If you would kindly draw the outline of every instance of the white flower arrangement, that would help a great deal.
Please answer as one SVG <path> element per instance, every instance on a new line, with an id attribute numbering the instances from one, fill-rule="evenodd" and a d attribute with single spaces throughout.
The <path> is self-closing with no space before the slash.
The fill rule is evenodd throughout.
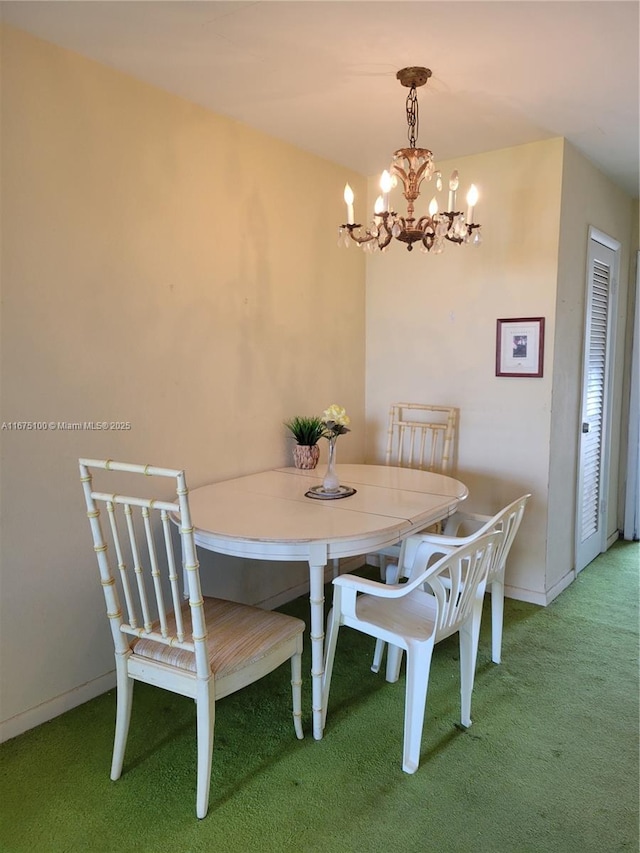
<path id="1" fill-rule="evenodd" d="M 346 412 L 345 408 L 332 403 L 323 413 L 322 420 L 325 426 L 324 437 L 330 440 L 349 432 L 350 419 Z"/>

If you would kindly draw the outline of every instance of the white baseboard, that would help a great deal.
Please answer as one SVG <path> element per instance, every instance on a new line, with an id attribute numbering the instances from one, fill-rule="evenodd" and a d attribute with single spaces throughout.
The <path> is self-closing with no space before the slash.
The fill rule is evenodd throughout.
<path id="1" fill-rule="evenodd" d="M 550 589 L 545 592 L 539 592 L 513 586 L 505 585 L 505 597 L 514 599 L 543 606 L 547 606 L 567 587 L 572 583 L 575 578 L 575 571 L 571 570 Z"/>
<path id="2" fill-rule="evenodd" d="M 545 606 L 547 602 L 546 597 L 544 593 L 507 585 L 505 584 L 504 594 L 506 598 L 512 599 L 529 603 Z"/>
<path id="3" fill-rule="evenodd" d="M 615 532 L 608 536 L 607 541 L 606 548 L 607 550 L 621 538 L 621 531 L 617 530 Z"/>
<path id="4" fill-rule="evenodd" d="M 550 603 L 565 589 L 575 580 L 576 576 L 575 570 L 572 569 L 552 587 L 546 592 L 546 604 Z"/>
<path id="5" fill-rule="evenodd" d="M 26 711 L 20 713 L 0 723 L 0 743 L 15 737 L 52 719 L 114 688 L 116 683 L 115 669 L 108 673 Z"/>

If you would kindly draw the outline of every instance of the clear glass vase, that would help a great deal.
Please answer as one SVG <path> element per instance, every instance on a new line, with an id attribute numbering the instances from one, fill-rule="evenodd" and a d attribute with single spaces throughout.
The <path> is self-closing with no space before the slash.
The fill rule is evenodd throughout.
<path id="1" fill-rule="evenodd" d="M 340 486 L 338 477 L 335 470 L 335 449 L 337 436 L 333 436 L 328 439 L 329 446 L 328 465 L 323 481 L 323 491 L 329 493 L 338 492 Z"/>

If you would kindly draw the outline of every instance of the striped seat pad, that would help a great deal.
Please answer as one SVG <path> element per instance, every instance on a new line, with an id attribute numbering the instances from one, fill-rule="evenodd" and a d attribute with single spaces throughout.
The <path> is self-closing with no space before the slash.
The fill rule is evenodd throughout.
<path id="1" fill-rule="evenodd" d="M 300 619 L 277 612 L 220 599 L 204 597 L 204 612 L 208 635 L 207 643 L 212 672 L 219 676 L 228 675 L 266 656 L 273 647 L 289 641 L 305 630 L 305 623 Z M 196 672 L 195 656 L 193 652 L 171 646 L 155 640 L 141 638 L 132 641 L 131 648 L 135 655 L 189 671 Z M 190 625 L 190 609 L 187 601 L 182 607 L 185 627 Z M 172 612 L 167 618 L 169 635 L 175 635 L 175 617 Z M 159 623 L 155 623 L 152 630 L 159 630 Z"/>

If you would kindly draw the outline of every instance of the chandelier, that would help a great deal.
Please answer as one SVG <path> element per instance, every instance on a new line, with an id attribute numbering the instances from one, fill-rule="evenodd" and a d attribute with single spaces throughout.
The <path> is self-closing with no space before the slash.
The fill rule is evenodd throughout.
<path id="1" fill-rule="evenodd" d="M 435 194 L 430 203 L 427 214 L 415 219 L 414 204 L 419 197 L 422 181 L 435 179 L 436 191 L 442 191 L 442 174 L 436 170 L 431 150 L 417 147 L 417 137 L 419 127 L 417 89 L 426 83 L 432 72 L 424 67 L 408 67 L 397 72 L 396 76 L 402 85 L 410 89 L 406 102 L 409 147 L 395 150 L 389 170 L 383 172 L 380 182 L 382 193 L 376 200 L 373 219 L 366 228 L 355 222 L 354 207 L 354 194 L 349 184 L 345 185 L 344 198 L 347 208 L 347 223 L 339 227 L 339 245 L 349 246 L 351 239 L 367 251 L 385 251 L 393 238 L 405 243 L 409 252 L 415 243 L 420 243 L 421 251 L 439 253 L 443 251 L 446 240 L 453 243 L 479 245 L 481 241 L 480 225 L 473 223 L 474 209 L 478 199 L 478 190 L 471 184 L 466 197 L 467 206 L 466 213 L 456 209 L 459 179 L 457 170 L 452 173 L 449 180 L 448 210 L 440 212 Z M 407 203 L 406 216 L 389 209 L 389 193 L 399 180 L 402 184 L 404 197 Z"/>

